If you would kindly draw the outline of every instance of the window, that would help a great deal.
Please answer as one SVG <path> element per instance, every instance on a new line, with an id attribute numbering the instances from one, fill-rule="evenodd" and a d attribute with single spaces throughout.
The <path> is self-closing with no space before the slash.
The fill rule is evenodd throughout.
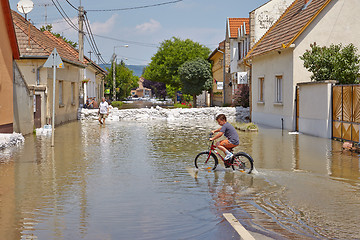
<path id="1" fill-rule="evenodd" d="M 63 81 L 59 81 L 59 105 L 63 105 Z"/>
<path id="2" fill-rule="evenodd" d="M 282 98 L 282 91 L 283 85 L 282 87 L 283 81 L 283 77 L 281 76 L 276 76 L 275 81 L 275 91 L 276 89 L 275 102 L 278 103 L 282 103 L 283 99 Z"/>
<path id="3" fill-rule="evenodd" d="M 258 77 L 259 83 L 259 96 L 258 101 L 260 102 L 264 102 L 264 77 L 260 77 L 259 79 Z"/>
<path id="4" fill-rule="evenodd" d="M 75 83 L 71 83 L 71 104 L 75 104 Z"/>

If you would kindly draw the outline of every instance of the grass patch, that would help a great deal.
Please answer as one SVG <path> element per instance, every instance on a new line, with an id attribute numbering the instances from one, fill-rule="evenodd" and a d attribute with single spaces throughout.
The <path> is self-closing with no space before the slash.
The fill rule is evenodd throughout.
<path id="1" fill-rule="evenodd" d="M 243 131 L 258 131 L 258 129 L 257 125 L 254 125 L 256 124 L 249 122 L 251 123 L 246 123 L 234 122 L 236 123 L 231 123 L 235 128 L 235 129 Z"/>
<path id="2" fill-rule="evenodd" d="M 112 103 L 111 101 L 111 106 L 114 107 L 118 108 L 119 110 L 121 108 L 124 103 L 121 101 L 113 101 Z"/>

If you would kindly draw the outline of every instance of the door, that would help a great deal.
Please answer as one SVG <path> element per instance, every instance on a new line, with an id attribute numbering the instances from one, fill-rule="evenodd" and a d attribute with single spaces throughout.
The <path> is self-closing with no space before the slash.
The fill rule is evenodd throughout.
<path id="1" fill-rule="evenodd" d="M 34 124 L 36 128 L 41 128 L 41 96 L 39 95 L 34 95 L 36 96 L 35 101 L 35 105 L 34 120 Z"/>

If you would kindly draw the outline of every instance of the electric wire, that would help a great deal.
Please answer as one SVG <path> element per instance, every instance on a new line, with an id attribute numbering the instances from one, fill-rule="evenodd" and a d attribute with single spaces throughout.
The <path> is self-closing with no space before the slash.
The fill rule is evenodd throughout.
<path id="1" fill-rule="evenodd" d="M 99 60 L 100 60 L 100 58 L 103 63 L 107 63 L 106 62 L 101 55 L 100 50 L 98 48 L 92 32 L 90 24 L 86 14 L 85 12 L 84 16 L 85 16 L 84 20 L 85 18 L 84 24 L 87 31 L 88 39 L 88 43 L 89 41 L 90 46 L 92 46 L 92 49 L 97 56 L 99 56 Z"/>
<path id="2" fill-rule="evenodd" d="M 158 48 L 159 44 L 147 43 L 139 42 L 128 40 L 119 39 L 111 37 L 104 36 L 96 34 L 93 34 L 94 36 L 106 39 L 117 41 L 125 43 L 128 43 L 133 45 L 137 45 L 141 46 L 148 47 Z"/>
<path id="3" fill-rule="evenodd" d="M 69 0 L 66 0 L 66 1 L 71 7 L 77 11 L 80 10 L 74 6 Z"/>
<path id="4" fill-rule="evenodd" d="M 140 9 L 154 7 L 170 4 L 172 4 L 183 1 L 184 0 L 177 0 L 173 1 L 166 2 L 155 4 L 142 6 L 134 7 L 121 8 L 115 9 L 96 9 L 88 10 L 86 11 L 93 12 L 102 12 L 119 11 L 131 10 Z"/>
<path id="5" fill-rule="evenodd" d="M 62 8 L 58 1 L 56 0 L 55 1 L 59 4 L 59 7 L 56 4 L 54 1 L 54 0 L 51 0 L 54 5 L 60 14 L 63 18 L 68 24 L 69 25 L 74 29 L 77 31 L 80 31 L 67 15 L 64 10 Z M 62 11 L 59 8 L 60 7 L 62 10 Z M 64 12 L 62 12 L 63 10 Z"/>

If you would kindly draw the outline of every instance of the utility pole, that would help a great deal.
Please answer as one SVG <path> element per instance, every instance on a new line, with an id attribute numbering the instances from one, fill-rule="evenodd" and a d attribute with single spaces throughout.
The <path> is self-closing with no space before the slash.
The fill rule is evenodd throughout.
<path id="1" fill-rule="evenodd" d="M 114 52 L 113 59 L 113 101 L 116 101 L 116 55 Z"/>
<path id="2" fill-rule="evenodd" d="M 89 51 L 88 52 L 90 56 L 90 60 L 92 60 L 91 57 L 92 52 L 93 53 L 91 50 Z"/>
<path id="3" fill-rule="evenodd" d="M 84 15 L 84 10 L 83 6 L 80 6 L 79 7 L 79 13 L 78 18 L 79 32 L 78 36 L 79 40 L 79 60 L 82 64 L 84 60 L 84 33 L 83 29 Z M 85 92 L 86 87 L 86 83 L 84 83 L 84 89 L 82 89 L 82 82 L 84 79 L 84 69 L 80 69 L 80 84 L 79 88 L 81 95 L 80 93 L 80 104 L 83 104 L 86 100 L 86 96 Z M 82 94 L 82 102 L 81 100 L 81 96 Z M 81 1 L 80 0 L 80 5 L 81 5 Z"/>

